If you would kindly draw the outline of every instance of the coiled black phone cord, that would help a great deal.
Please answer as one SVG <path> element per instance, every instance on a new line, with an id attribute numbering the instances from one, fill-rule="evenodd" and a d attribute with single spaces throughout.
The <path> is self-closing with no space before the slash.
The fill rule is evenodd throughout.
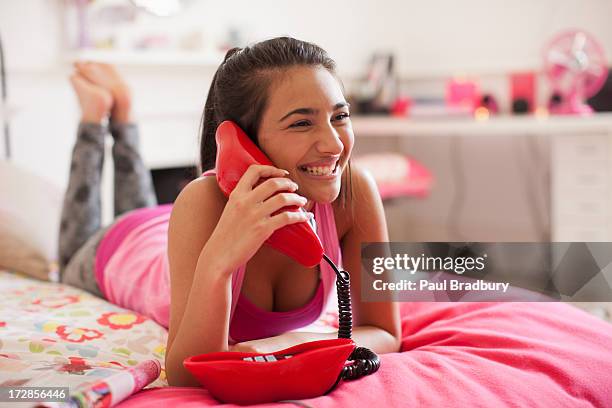
<path id="1" fill-rule="evenodd" d="M 348 272 L 344 270 L 340 271 L 327 255 L 323 254 L 323 258 L 326 260 L 336 273 L 337 277 L 336 281 L 338 302 L 339 318 L 339 323 L 338 338 L 351 338 L 352 328 L 352 317 L 350 293 L 350 276 Z M 344 366 L 335 384 L 326 393 L 332 390 L 336 386 L 340 379 L 351 380 L 376 372 L 380 366 L 380 360 L 377 354 L 367 348 L 357 346 L 348 358 L 354 363 L 348 366 Z"/>

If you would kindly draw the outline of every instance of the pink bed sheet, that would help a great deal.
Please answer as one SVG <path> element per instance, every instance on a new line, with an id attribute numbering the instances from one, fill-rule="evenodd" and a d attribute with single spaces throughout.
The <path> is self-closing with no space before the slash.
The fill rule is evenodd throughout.
<path id="1" fill-rule="evenodd" d="M 351 382 L 343 382 L 328 395 L 299 402 L 311 407 L 338 407 L 361 406 L 392 407 L 444 407 L 459 406 L 482 407 L 612 407 L 612 325 L 572 306 L 562 303 L 405 303 L 401 304 L 403 337 L 402 352 L 381 355 L 381 368 L 377 373 Z M 160 406 L 200 407 L 219 405 L 204 388 L 169 387 L 144 390 L 120 404 L 121 408 Z M 257 405 L 261 407 L 288 406 L 283 403 Z"/>

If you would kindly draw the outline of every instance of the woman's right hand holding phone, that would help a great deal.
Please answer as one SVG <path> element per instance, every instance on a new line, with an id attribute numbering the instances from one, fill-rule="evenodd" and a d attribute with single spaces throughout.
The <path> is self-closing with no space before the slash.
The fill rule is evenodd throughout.
<path id="1" fill-rule="evenodd" d="M 274 231 L 287 225 L 307 221 L 313 213 L 302 211 L 285 211 L 272 215 L 277 211 L 286 206 L 295 206 L 302 207 L 306 204 L 307 199 L 295 193 L 298 187 L 292 180 L 285 176 L 289 173 L 284 170 L 268 165 L 251 165 L 243 175 L 230 195 L 216 227 L 202 251 L 206 259 L 220 262 L 222 269 L 230 273 L 250 260 Z M 261 178 L 268 178 L 259 184 Z"/>

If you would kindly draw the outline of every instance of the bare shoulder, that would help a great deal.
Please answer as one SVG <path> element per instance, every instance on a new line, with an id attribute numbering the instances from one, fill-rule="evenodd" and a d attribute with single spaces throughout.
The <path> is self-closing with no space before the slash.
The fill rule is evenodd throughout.
<path id="1" fill-rule="evenodd" d="M 193 272 L 191 265 L 195 260 L 211 235 L 219 220 L 224 209 L 227 200 L 219 188 L 215 177 L 200 177 L 192 181 L 181 190 L 173 205 L 168 227 L 168 253 L 172 274 L 178 270 L 183 272 L 184 268 L 173 268 L 176 264 L 189 263 L 187 270 Z"/>
<path id="2" fill-rule="evenodd" d="M 182 189 L 175 201 L 174 206 L 178 206 L 184 209 L 202 205 L 211 206 L 224 206 L 226 201 L 224 196 L 218 185 L 215 177 L 200 177 L 193 180 Z"/>
<path id="3" fill-rule="evenodd" d="M 385 222 L 382 207 L 382 203 L 375 180 L 369 171 L 358 165 L 351 163 L 350 178 L 347 182 L 348 191 L 346 205 L 342 206 L 340 197 L 334 201 L 333 205 L 339 239 L 341 240 L 351 228 L 353 228 L 358 222 L 362 223 L 366 221 L 364 217 L 371 220 L 373 217 L 377 217 L 380 223 L 382 214 L 382 221 Z M 347 180 L 350 174 L 347 171 Z"/>
<path id="4" fill-rule="evenodd" d="M 208 224 L 213 220 L 217 222 L 225 206 L 227 200 L 219 188 L 215 177 L 200 177 L 193 180 L 182 189 L 175 201 L 173 207 L 170 222 L 171 224 L 197 224 L 192 226 L 197 227 L 202 222 Z"/>
<path id="5" fill-rule="evenodd" d="M 185 251 L 193 251 L 202 249 L 219 220 L 226 204 L 227 200 L 219 188 L 215 177 L 200 177 L 192 181 L 182 189 L 174 203 L 169 222 L 169 256 L 175 254 L 184 255 Z"/>

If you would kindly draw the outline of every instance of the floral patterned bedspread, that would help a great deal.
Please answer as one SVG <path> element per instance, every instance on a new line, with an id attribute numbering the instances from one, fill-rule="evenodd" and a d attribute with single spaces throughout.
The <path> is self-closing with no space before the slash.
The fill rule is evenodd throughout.
<path id="1" fill-rule="evenodd" d="M 41 281 L 10 272 L 0 270 L 0 386 L 67 386 L 71 389 L 95 382 L 146 360 L 157 359 L 162 367 L 160 376 L 144 388 L 168 385 L 163 367 L 167 332 L 162 326 L 142 315 L 119 307 L 79 289 L 67 285 Z"/>

